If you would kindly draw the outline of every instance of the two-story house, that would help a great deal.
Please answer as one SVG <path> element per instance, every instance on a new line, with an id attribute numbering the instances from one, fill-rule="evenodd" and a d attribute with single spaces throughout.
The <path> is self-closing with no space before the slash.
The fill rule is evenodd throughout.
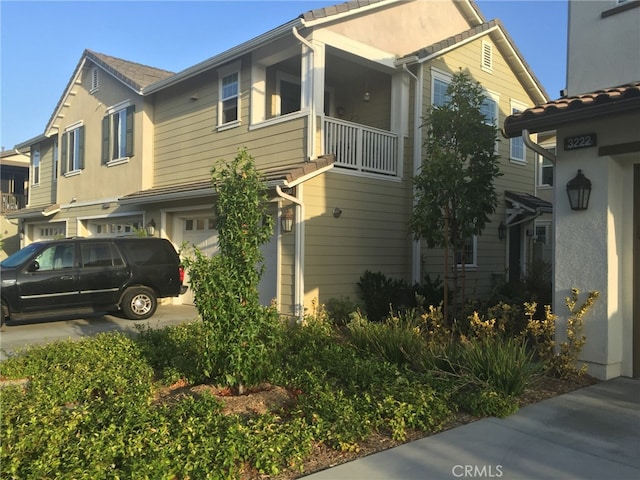
<path id="1" fill-rule="evenodd" d="M 501 128 L 506 116 L 548 98 L 500 22 L 486 21 L 473 1 L 421 1 L 369 0 L 310 11 L 281 26 L 175 74 L 85 50 L 42 136 L 24 143 L 41 162 L 40 184 L 33 185 L 28 207 L 15 215 L 24 222 L 25 242 L 57 235 L 82 236 L 129 234 L 141 227 L 170 240 L 178 247 L 186 241 L 213 255 L 217 249 L 217 229 L 212 206 L 216 199 L 209 172 L 218 159 L 232 159 L 240 148 L 247 148 L 270 187 L 270 213 L 277 219 L 274 237 L 264 248 L 266 271 L 261 284 L 261 300 L 275 299 L 282 313 L 300 316 L 313 299 L 323 302 L 334 296 L 357 297 L 357 282 L 365 270 L 380 271 L 391 277 L 420 281 L 426 274 L 443 276 L 441 255 L 412 240 L 408 227 L 413 201 L 412 178 L 422 159 L 422 120 L 429 106 L 442 101 L 452 74 L 463 69 L 484 86 L 486 119 Z M 549 204 L 535 197 L 536 155 L 517 138 L 497 144 L 503 175 L 495 186 L 504 196 L 490 229 L 469 241 L 469 273 L 475 293 L 487 292 L 497 274 L 518 278 L 526 269 L 526 229 Z M 177 301 L 192 302 L 188 294 Z"/>
<path id="2" fill-rule="evenodd" d="M 559 330 L 563 331 L 568 312 L 564 304 L 573 287 L 583 291 L 600 291 L 600 297 L 585 320 L 586 344 L 581 357 L 592 375 L 604 379 L 620 376 L 640 376 L 640 127 L 640 1 L 604 0 L 588 2 L 569 0 L 567 85 L 565 97 L 533 107 L 509 117 L 505 123 L 505 135 L 512 137 L 554 130 L 556 135 L 555 155 L 548 155 L 544 149 L 539 150 L 548 163 L 555 162 L 554 289 L 554 310 L 559 316 Z M 581 199 L 568 194 L 574 187 L 585 188 Z"/>
<path id="3" fill-rule="evenodd" d="M 22 152 L 15 150 L 3 150 L 0 154 L 0 192 L 1 196 L 0 213 L 0 261 L 20 249 L 20 225 L 17 218 L 10 219 L 6 216 L 25 207 L 28 191 L 28 181 L 30 166 L 29 156 Z"/>

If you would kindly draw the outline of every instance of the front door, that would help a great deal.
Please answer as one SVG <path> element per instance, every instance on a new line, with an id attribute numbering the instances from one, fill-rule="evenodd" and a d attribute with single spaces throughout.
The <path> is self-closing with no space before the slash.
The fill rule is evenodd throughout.
<path id="1" fill-rule="evenodd" d="M 521 233 L 522 229 L 521 225 L 516 225 L 508 229 L 508 247 L 509 249 L 508 254 L 509 282 L 520 282 L 522 271 L 522 237 Z"/>

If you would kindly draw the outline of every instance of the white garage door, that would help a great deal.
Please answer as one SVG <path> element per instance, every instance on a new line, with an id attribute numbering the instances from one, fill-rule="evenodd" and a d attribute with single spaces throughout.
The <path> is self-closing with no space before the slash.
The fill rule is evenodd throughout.
<path id="1" fill-rule="evenodd" d="M 188 217 L 182 218 L 183 226 L 182 237 L 182 241 L 195 246 L 209 258 L 218 253 L 218 232 L 215 228 L 215 218 L 207 216 L 198 216 L 196 217 Z M 275 234 L 270 241 L 262 246 L 262 251 L 266 268 L 259 286 L 259 296 L 261 304 L 268 306 L 277 295 L 277 243 Z M 194 300 L 191 288 L 182 297 L 182 303 L 189 304 L 193 304 Z M 188 285 L 188 276 L 186 273 L 184 283 Z"/>

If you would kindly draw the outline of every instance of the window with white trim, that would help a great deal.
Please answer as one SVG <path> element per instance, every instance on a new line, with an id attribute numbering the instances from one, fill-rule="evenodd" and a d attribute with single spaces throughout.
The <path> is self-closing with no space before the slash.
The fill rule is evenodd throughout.
<path id="1" fill-rule="evenodd" d="M 232 125 L 239 122 L 240 100 L 240 62 L 235 62 L 219 71 L 219 100 L 218 105 L 219 109 L 218 122 L 218 126 Z"/>
<path id="2" fill-rule="evenodd" d="M 102 164 L 108 164 L 127 159 L 133 156 L 134 152 L 134 121 L 135 105 L 130 105 L 129 102 L 124 102 L 108 109 L 106 114 L 102 121 Z"/>
<path id="3" fill-rule="evenodd" d="M 40 149 L 39 145 L 31 147 L 31 164 L 32 178 L 31 180 L 33 185 L 38 185 L 40 182 Z"/>
<path id="4" fill-rule="evenodd" d="M 444 74 L 435 70 L 432 70 L 432 106 L 437 107 L 442 106 L 449 102 L 451 99 L 447 91 L 452 80 L 451 76 Z"/>
<path id="5" fill-rule="evenodd" d="M 72 126 L 67 128 L 62 137 L 62 174 L 75 173 L 81 171 L 84 167 L 84 126 L 81 124 L 75 124 Z"/>
<path id="6" fill-rule="evenodd" d="M 554 164 L 548 159 L 540 155 L 538 156 L 539 160 L 538 185 L 544 187 L 550 186 L 549 187 L 554 185 Z M 555 155 L 557 149 L 554 147 L 547 148 L 543 147 Z"/>
<path id="7" fill-rule="evenodd" d="M 481 50 L 482 48 L 481 59 L 481 69 L 487 72 L 492 72 L 493 68 L 492 59 L 493 61 L 493 45 L 486 41 L 482 41 Z"/>
<path id="8" fill-rule="evenodd" d="M 477 235 L 473 235 L 466 239 L 466 240 L 462 250 L 455 253 L 455 261 L 458 268 L 462 266 L 463 260 L 465 267 L 473 267 L 477 266 Z"/>
<path id="9" fill-rule="evenodd" d="M 524 143 L 523 136 L 515 137 L 510 139 L 510 160 L 515 163 L 526 163 L 526 149 Z M 514 102 L 511 102 L 511 115 L 521 112 L 527 108 L 522 104 L 518 104 Z"/>

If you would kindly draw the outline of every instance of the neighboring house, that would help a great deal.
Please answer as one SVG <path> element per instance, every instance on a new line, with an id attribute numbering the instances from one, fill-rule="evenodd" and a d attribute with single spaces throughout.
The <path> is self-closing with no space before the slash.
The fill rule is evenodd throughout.
<path id="1" fill-rule="evenodd" d="M 575 286 L 584 293 L 593 290 L 600 291 L 600 297 L 585 320 L 586 345 L 581 357 L 592 375 L 604 379 L 620 376 L 640 377 L 640 127 L 640 54 L 640 2 L 636 1 L 569 1 L 567 96 L 526 110 L 508 118 L 505 124 L 505 135 L 510 136 L 555 130 L 557 135 L 556 158 L 546 156 L 555 163 L 554 182 L 556 190 L 555 219 L 554 312 L 559 315 L 559 327 L 563 328 L 567 313 L 564 300 Z M 588 208 L 579 211 L 572 210 L 565 188 L 580 172 L 591 182 Z"/>
<path id="2" fill-rule="evenodd" d="M 0 213 L 0 261 L 20 249 L 20 224 L 17 218 L 8 219 L 7 215 L 25 207 L 28 190 L 29 167 L 30 161 L 29 156 L 15 150 L 9 150 L 0 152 L 0 192 L 1 196 Z"/>
<path id="3" fill-rule="evenodd" d="M 463 68 L 487 90 L 486 117 L 500 128 L 507 115 L 548 99 L 499 21 L 486 22 L 473 2 L 369 0 L 310 11 L 277 28 L 178 73 L 173 74 L 90 51 L 85 51 L 42 136 L 19 145 L 39 152 L 42 172 L 39 184 L 32 187 L 28 207 L 15 215 L 25 222 L 25 243 L 60 234 L 88 236 L 126 234 L 147 226 L 179 247 L 186 241 L 213 255 L 217 250 L 217 233 L 214 212 L 215 192 L 210 182 L 210 169 L 218 159 L 232 160 L 240 147 L 246 147 L 267 180 L 271 202 L 269 212 L 278 220 L 272 241 L 263 247 L 267 269 L 259 290 L 264 303 L 275 298 L 281 313 L 301 316 L 314 298 L 321 302 L 340 296 L 358 297 L 357 282 L 366 269 L 410 281 L 443 274 L 440 255 L 413 241 L 408 228 L 413 203 L 412 178 L 422 159 L 422 120 L 429 106 L 440 101 L 452 74 Z M 494 279 L 507 273 L 515 280 L 526 271 L 526 230 L 541 210 L 551 206 L 535 196 L 536 155 L 516 139 L 498 144 L 503 175 L 496 185 L 501 194 L 506 192 L 492 224 L 481 237 L 470 239 L 470 283 L 476 293 L 488 292 Z M 193 302 L 189 292 L 178 301 Z"/>

